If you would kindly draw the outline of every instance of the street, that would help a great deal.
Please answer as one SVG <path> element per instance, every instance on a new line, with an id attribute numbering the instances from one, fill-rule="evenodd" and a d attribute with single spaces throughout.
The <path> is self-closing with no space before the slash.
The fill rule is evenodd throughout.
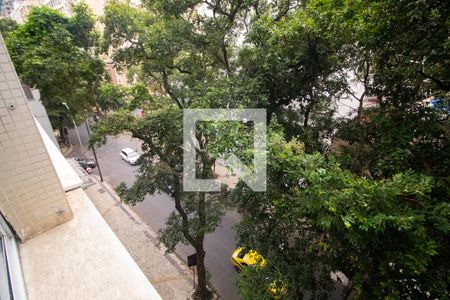
<path id="1" fill-rule="evenodd" d="M 205 237 L 206 262 L 207 269 L 211 274 L 211 282 L 222 299 L 228 300 L 239 299 L 234 281 L 236 273 L 230 262 L 230 258 L 231 254 L 235 248 L 235 235 L 233 226 L 238 223 L 239 215 L 235 212 L 230 211 L 226 213 L 222 220 L 221 226 L 217 228 L 215 232 Z M 123 182 L 130 186 L 134 181 L 135 176 L 134 172 L 138 169 L 138 166 L 133 166 L 122 160 L 119 153 L 122 148 L 130 147 L 140 151 L 140 141 L 134 140 L 127 136 L 123 135 L 117 138 L 113 138 L 109 137 L 107 144 L 97 149 L 97 156 L 102 173 L 105 181 L 114 187 Z M 147 195 L 144 201 L 139 203 L 132 208 L 151 229 L 157 232 L 164 227 L 165 220 L 174 209 L 174 204 L 171 198 L 166 194 L 158 194 L 156 195 Z M 88 138 L 85 125 L 83 123 L 78 129 L 84 147 L 80 149 L 78 140 L 74 130 L 69 130 L 69 138 L 72 145 L 74 145 L 74 153 L 79 154 L 84 153 Z M 185 262 L 188 255 L 195 253 L 192 247 L 180 244 L 176 249 L 176 254 Z M 88 158 L 93 158 L 91 154 L 85 154 Z M 96 168 L 94 173 L 99 174 Z"/>

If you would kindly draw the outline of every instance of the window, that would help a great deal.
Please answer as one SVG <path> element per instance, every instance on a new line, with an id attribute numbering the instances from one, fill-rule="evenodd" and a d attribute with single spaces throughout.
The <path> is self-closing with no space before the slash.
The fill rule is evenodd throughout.
<path id="1" fill-rule="evenodd" d="M 2 236 L 0 236 L 0 298 L 1 300 L 5 299 L 12 299 L 11 295 L 10 282 L 9 274 L 7 264 L 6 255 L 6 251 L 4 243 L 4 240 Z"/>
<path id="2" fill-rule="evenodd" d="M 19 257 L 14 237 L 2 215 L 0 213 L 0 300 L 21 299 L 27 299 L 27 297 L 23 280 Z"/>

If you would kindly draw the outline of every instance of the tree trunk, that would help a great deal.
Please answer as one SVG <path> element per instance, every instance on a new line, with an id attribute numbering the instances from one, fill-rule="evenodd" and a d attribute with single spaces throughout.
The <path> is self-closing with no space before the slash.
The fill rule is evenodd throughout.
<path id="1" fill-rule="evenodd" d="M 312 110 L 315 103 L 315 100 L 314 95 L 312 89 L 309 92 L 309 97 L 310 99 L 309 104 L 306 105 L 304 119 L 303 126 L 305 130 L 308 127 L 310 114 L 311 110 Z"/>
<path id="2" fill-rule="evenodd" d="M 206 300 L 211 298 L 211 294 L 207 286 L 206 270 L 204 262 L 205 257 L 204 244 L 204 232 L 200 231 L 196 237 L 196 253 L 197 263 L 198 281 L 198 285 L 196 293 L 198 295 L 198 299 L 202 300 Z M 198 196 L 198 212 L 199 222 L 200 228 L 205 228 L 206 224 L 206 194 L 201 192 Z M 203 167 L 202 173 L 207 173 L 211 172 L 211 166 L 207 164 Z M 203 156 L 204 161 L 208 161 L 204 155 Z"/>
<path id="3" fill-rule="evenodd" d="M 206 270 L 204 262 L 205 256 L 205 252 L 203 246 L 203 242 L 202 240 L 201 244 L 196 247 L 196 251 L 197 267 L 196 265 L 198 279 L 198 283 L 196 293 L 197 298 L 201 300 L 206 300 L 211 298 L 210 295 L 207 285 Z"/>
<path id="4" fill-rule="evenodd" d="M 361 119 L 362 114 L 363 110 L 363 105 L 365 92 L 364 91 L 360 99 L 358 99 L 359 103 L 357 113 L 357 117 L 356 117 L 359 122 Z"/>
<path id="5" fill-rule="evenodd" d="M 303 125 L 303 126 L 305 130 L 308 126 L 309 116 L 312 104 L 311 104 L 307 106 L 305 110 L 304 120 Z"/>
<path id="6" fill-rule="evenodd" d="M 59 127 L 60 138 L 62 143 L 66 145 L 68 147 L 70 147 L 70 144 L 68 138 L 68 134 L 67 136 L 66 131 L 64 127 Z"/>

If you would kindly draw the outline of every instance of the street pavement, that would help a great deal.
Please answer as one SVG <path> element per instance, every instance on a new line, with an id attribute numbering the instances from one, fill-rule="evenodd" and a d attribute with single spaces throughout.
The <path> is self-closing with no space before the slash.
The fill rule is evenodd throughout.
<path id="1" fill-rule="evenodd" d="M 235 248 L 235 235 L 234 226 L 239 222 L 239 214 L 233 211 L 228 211 L 223 218 L 221 224 L 214 233 L 205 236 L 206 266 L 211 275 L 211 282 L 219 296 L 225 300 L 230 300 L 239 299 L 234 281 L 236 276 L 235 269 L 231 266 L 230 259 L 231 254 Z M 120 150 L 126 147 L 130 147 L 140 151 L 140 142 L 125 135 L 115 138 L 109 137 L 106 145 L 96 149 L 99 165 L 105 181 L 112 186 L 116 186 L 123 181 L 128 185 L 132 185 L 135 178 L 135 172 L 139 166 L 131 166 L 120 158 L 119 154 Z M 136 204 L 132 209 L 153 231 L 157 232 L 165 226 L 165 220 L 174 209 L 174 204 L 171 198 L 166 194 L 146 195 L 144 201 Z M 89 158 L 93 158 L 91 152 L 86 150 L 88 137 L 85 125 L 83 123 L 78 129 L 84 147 L 79 147 L 79 142 L 73 129 L 69 131 L 69 139 L 74 149 L 75 155 L 83 155 Z M 186 261 L 186 256 L 196 253 L 192 247 L 180 244 L 176 249 L 176 253 L 182 260 Z M 98 174 L 97 168 L 93 171 Z"/>

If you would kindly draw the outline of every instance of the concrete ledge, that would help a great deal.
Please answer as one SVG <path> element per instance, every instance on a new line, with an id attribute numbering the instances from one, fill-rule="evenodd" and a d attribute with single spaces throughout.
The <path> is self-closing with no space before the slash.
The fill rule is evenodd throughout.
<path id="1" fill-rule="evenodd" d="M 81 188 L 67 192 L 68 201 L 73 211 L 73 219 L 33 238 L 20 245 L 20 253 L 26 288 L 30 299 L 162 299 L 150 283 Z"/>
<path id="2" fill-rule="evenodd" d="M 56 173 L 58 177 L 65 192 L 82 186 L 82 182 L 74 170 L 71 166 L 67 161 L 60 151 L 52 141 L 40 124 L 35 118 L 34 120 L 42 138 L 50 159 L 54 167 Z"/>

